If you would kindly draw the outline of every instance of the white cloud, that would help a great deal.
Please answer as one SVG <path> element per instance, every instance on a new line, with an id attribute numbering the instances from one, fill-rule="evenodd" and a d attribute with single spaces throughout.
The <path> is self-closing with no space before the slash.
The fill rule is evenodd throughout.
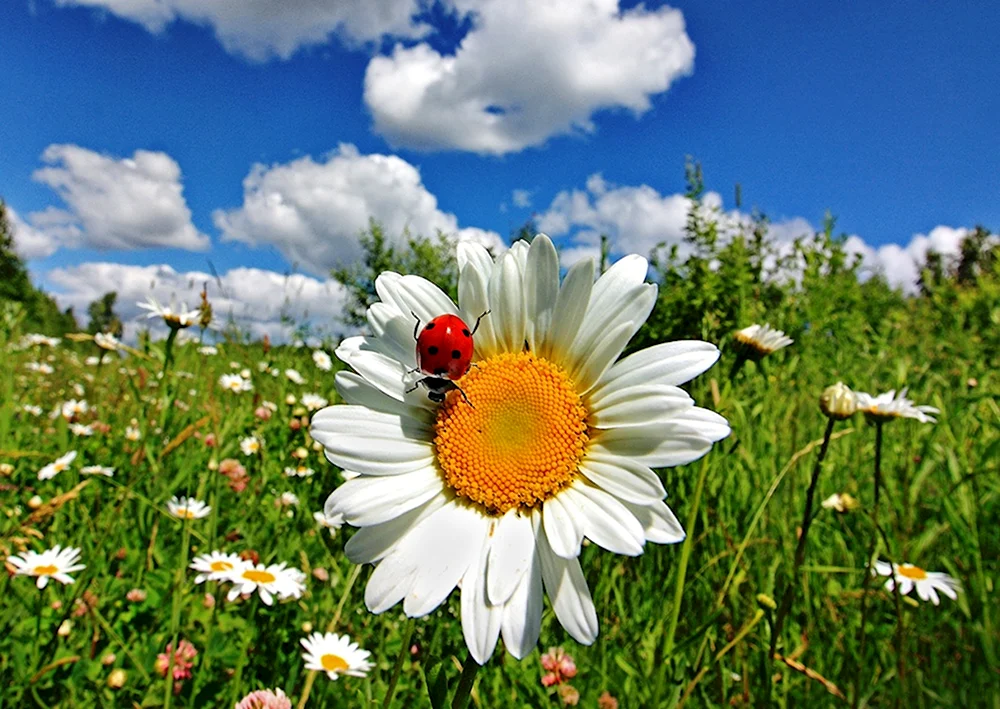
<path id="1" fill-rule="evenodd" d="M 58 241 L 52 233 L 35 227 L 24 221 L 12 207 L 6 204 L 6 212 L 13 236 L 15 252 L 23 259 L 45 258 L 55 252 L 59 245 Z"/>
<path id="2" fill-rule="evenodd" d="M 926 234 L 914 234 L 906 247 L 893 243 L 875 247 L 870 246 L 857 236 L 852 236 L 847 240 L 846 247 L 849 253 L 862 255 L 862 264 L 866 275 L 879 274 L 883 275 L 891 286 L 902 288 L 907 294 L 917 292 L 920 270 L 926 260 L 927 251 L 933 250 L 945 257 L 946 262 L 959 257 L 962 239 L 970 232 L 968 228 L 939 225 Z"/>
<path id="3" fill-rule="evenodd" d="M 290 263 L 315 273 L 321 273 L 333 266 L 354 262 L 361 254 L 358 237 L 373 218 L 379 221 L 390 238 L 398 238 L 406 230 L 415 235 L 434 236 L 439 230 L 460 240 L 473 240 L 495 248 L 503 248 L 503 242 L 495 232 L 474 228 L 459 228 L 457 217 L 438 208 L 437 198 L 426 189 L 417 168 L 397 156 L 377 154 L 361 155 L 353 145 L 344 144 L 320 163 L 306 156 L 286 164 L 255 165 L 243 182 L 244 198 L 242 207 L 230 210 L 216 210 L 213 218 L 224 239 L 253 245 L 274 244 Z"/>
<path id="4" fill-rule="evenodd" d="M 46 283 L 54 287 L 52 293 L 62 308 L 72 306 L 81 317 L 85 317 L 87 305 L 111 289 L 118 292 L 116 311 L 127 325 L 126 333 L 133 338 L 137 327 L 155 326 L 160 323 L 144 318 L 145 312 L 135 305 L 151 296 L 164 303 L 171 301 L 197 307 L 201 290 L 206 283 L 218 326 L 224 325 L 231 316 L 240 327 L 258 337 L 266 333 L 278 341 L 288 335 L 289 326 L 282 321 L 286 318 L 297 324 L 307 322 L 325 332 L 340 332 L 343 328 L 339 320 L 344 302 L 343 289 L 334 280 L 320 280 L 299 274 L 288 275 L 254 268 L 235 268 L 221 275 L 218 282 L 211 274 L 200 272 L 178 272 L 168 265 L 137 266 L 106 262 L 89 262 L 68 267 L 53 269 L 44 274 Z"/>
<path id="5" fill-rule="evenodd" d="M 522 208 L 527 208 L 531 206 L 532 202 L 532 192 L 526 189 L 514 189 L 512 192 L 512 202 L 515 207 Z"/>
<path id="6" fill-rule="evenodd" d="M 44 248 L 36 248 L 37 255 L 46 255 L 59 246 L 72 247 L 86 246 L 101 249 L 131 249 L 149 247 L 170 247 L 204 251 L 209 245 L 209 238 L 197 230 L 191 220 L 191 212 L 184 199 L 179 165 L 166 153 L 138 150 L 129 158 L 115 158 L 74 145 L 54 143 L 43 152 L 42 160 L 49 165 L 35 171 L 32 178 L 52 188 L 64 202 L 67 209 L 50 207 L 43 211 L 31 213 L 21 224 L 26 233 L 31 229 L 37 232 L 27 237 L 37 245 L 44 243 Z"/>
<path id="7" fill-rule="evenodd" d="M 666 91 L 675 79 L 692 71 L 695 51 L 680 11 L 667 7 L 649 11 L 642 5 L 623 11 L 616 0 L 446 0 L 460 15 L 472 17 L 474 25 L 453 55 L 443 55 L 426 42 L 407 47 L 398 43 L 390 56 L 377 56 L 370 61 L 365 76 L 365 101 L 373 115 L 376 131 L 395 144 L 421 149 L 457 149 L 500 155 L 543 143 L 552 135 L 593 132 L 592 116 L 601 109 L 626 109 L 640 115 L 651 108 L 650 97 Z"/>
<path id="8" fill-rule="evenodd" d="M 377 40 L 384 35 L 416 38 L 425 34 L 429 28 L 411 19 L 421 8 L 418 0 L 95 0 L 54 0 L 57 5 L 90 7 L 100 9 L 141 25 L 153 33 L 162 33 L 173 21 L 185 21 L 210 27 L 226 51 L 258 62 L 274 58 L 287 59 L 302 47 L 325 44 L 334 33 L 349 43 Z"/>

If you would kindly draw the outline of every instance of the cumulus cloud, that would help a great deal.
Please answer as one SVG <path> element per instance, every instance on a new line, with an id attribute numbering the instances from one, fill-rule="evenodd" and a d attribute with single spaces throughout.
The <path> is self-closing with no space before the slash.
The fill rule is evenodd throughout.
<path id="1" fill-rule="evenodd" d="M 112 289 L 118 293 L 117 310 L 126 326 L 126 334 L 133 339 L 137 327 L 150 327 L 159 330 L 157 322 L 145 319 L 146 311 L 139 309 L 136 304 L 151 296 L 162 302 L 185 303 L 192 308 L 197 307 L 201 290 L 206 283 L 218 325 L 223 326 L 231 318 L 242 329 L 257 337 L 267 334 L 279 342 L 289 334 L 289 322 L 297 324 L 308 323 L 320 332 L 335 333 L 343 329 L 339 320 L 344 302 L 343 288 L 333 280 L 320 280 L 300 274 L 283 274 L 255 268 L 235 268 L 216 278 L 211 274 L 200 272 L 178 272 L 168 265 L 137 266 L 107 262 L 88 262 L 68 267 L 53 269 L 44 274 L 44 282 L 52 287 L 54 296 L 62 308 L 72 306 L 77 313 L 85 313 L 87 305 Z"/>
<path id="2" fill-rule="evenodd" d="M 375 130 L 394 144 L 420 149 L 454 149 L 501 155 L 544 143 L 552 135 L 593 132 L 593 114 L 603 109 L 627 109 L 638 115 L 651 109 L 651 96 L 665 92 L 678 77 L 692 72 L 695 49 L 686 32 L 682 12 L 668 7 L 648 11 L 642 4 L 623 12 L 617 0 L 446 0 L 459 15 L 472 18 L 473 26 L 454 54 L 443 54 L 426 42 L 396 45 L 390 56 L 376 56 L 369 63 L 365 78 L 364 99 L 374 118 Z"/>
<path id="3" fill-rule="evenodd" d="M 47 257 L 56 251 L 60 244 L 52 232 L 36 228 L 22 219 L 12 207 L 6 204 L 6 213 L 13 236 L 14 248 L 17 254 L 24 260 Z"/>
<path id="4" fill-rule="evenodd" d="M 87 246 L 99 249 L 131 249 L 149 247 L 170 247 L 193 250 L 203 250 L 209 247 L 209 238 L 195 228 L 191 220 L 191 212 L 183 196 L 180 167 L 170 156 L 162 152 L 138 150 L 131 157 L 119 159 L 70 144 L 53 144 L 42 153 L 42 161 L 47 165 L 33 172 L 33 179 L 52 188 L 65 203 L 66 209 L 52 207 L 30 214 L 19 226 L 24 232 L 22 238 L 33 243 L 35 255 L 47 255 L 60 246 L 71 247 Z"/>
<path id="5" fill-rule="evenodd" d="M 515 207 L 522 208 L 527 208 L 531 206 L 532 202 L 532 192 L 526 189 L 514 189 L 512 192 L 512 202 Z"/>
<path id="6" fill-rule="evenodd" d="M 939 225 L 926 234 L 915 234 L 904 247 L 894 243 L 873 247 L 857 236 L 849 237 L 845 246 L 849 253 L 861 255 L 864 275 L 882 274 L 891 286 L 901 288 L 908 293 L 917 292 L 921 266 L 926 262 L 927 251 L 934 250 L 944 257 L 946 261 L 959 258 L 962 239 L 970 233 L 968 228 Z"/>
<path id="7" fill-rule="evenodd" d="M 260 0 L 56 0 L 58 6 L 82 6 L 96 8 L 141 25 L 153 33 L 162 33 L 173 21 L 185 21 L 210 27 L 225 50 L 253 61 L 264 61 L 274 58 L 287 59 L 302 47 L 325 44 L 334 33 L 349 44 L 377 40 L 385 35 L 413 38 L 422 37 L 429 30 L 424 24 L 414 21 L 413 17 L 421 8 L 418 0 Z"/>
<path id="8" fill-rule="evenodd" d="M 432 236 L 440 231 L 459 240 L 471 240 L 499 250 L 504 244 L 495 232 L 470 227 L 459 228 L 456 215 L 439 210 L 435 196 L 426 189 L 417 168 L 397 156 L 377 154 L 362 155 L 353 145 L 344 144 L 320 163 L 307 156 L 284 164 L 254 165 L 243 183 L 244 192 L 243 205 L 238 209 L 216 211 L 212 216 L 224 240 L 243 242 L 255 246 L 270 244 L 275 246 L 289 262 L 315 273 L 322 273 L 334 266 L 352 263 L 361 255 L 358 237 L 373 218 L 380 222 L 390 238 L 397 238 L 407 230 L 414 235 Z"/>

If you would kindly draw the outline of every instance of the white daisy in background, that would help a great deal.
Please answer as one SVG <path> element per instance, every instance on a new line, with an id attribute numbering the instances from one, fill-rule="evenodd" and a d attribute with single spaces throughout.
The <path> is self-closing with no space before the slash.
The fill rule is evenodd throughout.
<path id="1" fill-rule="evenodd" d="M 860 502 L 848 493 L 835 493 L 821 502 L 821 506 L 826 509 L 832 509 L 839 513 L 846 513 L 854 510 L 860 508 Z"/>
<path id="2" fill-rule="evenodd" d="M 269 565 L 247 563 L 243 567 L 235 568 L 227 577 L 234 585 L 227 595 L 228 601 L 233 601 L 240 595 L 252 595 L 255 591 L 259 592 L 262 601 L 267 605 L 272 605 L 274 595 L 280 600 L 291 598 L 299 598 L 305 590 L 305 574 L 298 569 L 286 567 L 285 563 Z"/>
<path id="3" fill-rule="evenodd" d="M 277 501 L 280 506 L 296 506 L 300 503 L 298 496 L 291 492 L 286 491 L 281 494 Z"/>
<path id="4" fill-rule="evenodd" d="M 793 339 L 787 337 L 783 331 L 771 328 L 766 322 L 764 325 L 754 324 L 738 331 L 734 335 L 744 354 L 751 359 L 758 360 L 793 343 Z"/>
<path id="5" fill-rule="evenodd" d="M 68 469 L 70 465 L 76 458 L 77 452 L 74 450 L 63 455 L 53 462 L 43 467 L 38 473 L 38 480 L 44 480 L 53 478 L 60 473 Z"/>
<path id="6" fill-rule="evenodd" d="M 911 418 L 923 423 L 935 423 L 936 419 L 929 414 L 939 414 L 940 410 L 935 407 L 923 405 L 918 406 L 911 400 L 906 397 L 907 389 L 905 388 L 898 393 L 894 390 L 875 396 L 862 392 L 856 393 L 857 408 L 870 420 L 883 423 L 891 421 L 897 418 Z"/>
<path id="7" fill-rule="evenodd" d="M 315 411 L 328 406 L 329 403 L 327 399 L 315 394 L 308 393 L 302 395 L 301 400 L 302 405 L 306 407 L 310 411 Z"/>
<path id="8" fill-rule="evenodd" d="M 201 313 L 198 309 L 188 310 L 186 304 L 182 304 L 179 310 L 172 302 L 168 305 L 162 305 L 150 295 L 146 301 L 137 303 L 138 307 L 148 311 L 146 318 L 162 318 L 171 329 L 181 329 L 190 327 L 198 322 Z"/>
<path id="9" fill-rule="evenodd" d="M 111 351 L 118 351 L 122 346 L 122 344 L 118 338 L 112 333 L 98 333 L 94 335 L 94 342 L 101 348 Z"/>
<path id="10" fill-rule="evenodd" d="M 72 399 L 61 404 L 60 413 L 64 419 L 71 420 L 86 414 L 89 410 L 89 406 L 86 400 L 80 400 Z"/>
<path id="11" fill-rule="evenodd" d="M 180 519 L 201 519 L 207 517 L 211 511 L 211 507 L 202 501 L 193 498 L 185 497 L 177 498 L 175 495 L 167 504 L 169 512 L 174 516 Z"/>
<path id="12" fill-rule="evenodd" d="M 50 337 L 40 334 L 33 333 L 25 335 L 21 340 L 19 345 L 23 348 L 34 346 L 41 346 L 56 347 L 61 341 L 61 339 L 56 337 Z"/>
<path id="13" fill-rule="evenodd" d="M 335 385 L 347 404 L 324 409 L 313 416 L 311 436 L 325 446 L 328 459 L 358 477 L 341 485 L 328 499 L 324 511 L 362 529 L 345 546 L 352 562 L 377 564 L 366 587 L 366 606 L 377 614 L 401 602 L 410 618 L 430 614 L 460 583 L 462 629 L 473 658 L 483 664 L 502 633 L 508 652 L 521 659 L 537 644 L 545 588 L 558 621 L 576 641 L 590 645 L 598 635 L 597 614 L 578 559 L 584 537 L 616 554 L 641 555 L 645 542 L 674 543 L 684 539 L 684 530 L 663 500 L 666 490 L 651 468 L 690 464 L 731 432 L 724 418 L 699 406 L 678 386 L 714 365 L 720 354 L 714 345 L 696 341 L 664 343 L 616 360 L 650 313 L 657 296 L 657 286 L 645 283 L 648 261 L 634 254 L 618 261 L 595 282 L 593 259 L 574 263 L 560 288 L 558 256 L 549 238 L 541 234 L 530 243 L 518 242 L 494 262 L 484 247 L 469 243 L 458 244 L 459 306 L 424 278 L 384 273 L 375 282 L 380 301 L 367 311 L 374 337 L 348 337 L 336 352 L 355 372 L 338 372 Z M 472 324 L 486 312 L 475 335 L 475 365 L 458 383 L 471 403 L 455 390 L 438 406 L 405 378 L 416 365 L 413 312 L 422 323 L 449 312 Z"/>
<path id="14" fill-rule="evenodd" d="M 214 581 L 229 580 L 231 576 L 250 564 L 235 554 L 216 551 L 194 557 L 189 567 L 198 572 L 194 580 L 197 585 L 209 580 Z"/>
<path id="15" fill-rule="evenodd" d="M 331 537 L 336 536 L 337 531 L 343 526 L 344 518 L 342 514 L 328 515 L 324 512 L 315 512 L 313 516 L 317 524 L 322 528 L 329 529 Z"/>
<path id="16" fill-rule="evenodd" d="M 330 371 L 332 368 L 332 360 L 329 354 L 322 350 L 315 350 L 312 354 L 312 358 L 316 366 L 323 371 Z"/>
<path id="17" fill-rule="evenodd" d="M 102 475 L 109 477 L 114 477 L 115 468 L 111 467 L 96 465 L 81 467 L 80 473 L 91 475 L 95 474 Z"/>
<path id="18" fill-rule="evenodd" d="M 134 442 L 140 440 L 142 436 L 140 429 L 138 427 L 130 425 L 126 427 L 125 434 L 126 439 Z"/>
<path id="19" fill-rule="evenodd" d="M 85 360 L 85 364 L 88 366 L 97 366 L 101 361 L 99 357 L 95 356 L 88 356 Z"/>
<path id="20" fill-rule="evenodd" d="M 276 412 L 278 408 L 275 403 L 267 400 L 264 400 L 260 405 L 273 412 Z"/>
<path id="21" fill-rule="evenodd" d="M 305 379 L 297 370 L 293 369 L 286 369 L 284 373 L 285 373 L 286 378 L 296 385 L 301 385 L 305 383 Z"/>
<path id="22" fill-rule="evenodd" d="M 242 453 L 247 456 L 255 455 L 259 453 L 261 449 L 261 441 L 255 436 L 250 436 L 242 439 L 239 444 Z"/>
<path id="23" fill-rule="evenodd" d="M 68 426 L 70 430 L 75 436 L 82 437 L 94 436 L 94 431 L 91 426 L 77 423 L 73 423 Z"/>
<path id="24" fill-rule="evenodd" d="M 25 404 L 20 408 L 25 412 L 37 417 L 42 415 L 43 411 L 42 407 L 29 404 Z"/>
<path id="25" fill-rule="evenodd" d="M 46 363 L 33 362 L 29 362 L 24 365 L 30 371 L 48 375 L 54 373 L 54 368 Z"/>
<path id="26" fill-rule="evenodd" d="M 75 382 L 71 384 L 71 385 L 74 392 L 76 396 L 82 398 L 85 394 L 85 388 L 80 384 Z"/>
<path id="27" fill-rule="evenodd" d="M 218 354 L 218 348 L 210 345 L 198 347 L 198 353 L 204 356 L 214 356 Z"/>
<path id="28" fill-rule="evenodd" d="M 363 677 L 375 666 L 368 659 L 371 653 L 361 649 L 357 643 L 351 641 L 347 635 L 315 632 L 300 641 L 306 651 L 303 655 L 307 670 L 325 672 L 330 680 L 337 680 L 340 675 Z"/>
<path id="29" fill-rule="evenodd" d="M 901 594 L 908 595 L 912 589 L 916 588 L 919 598 L 925 601 L 929 600 L 935 605 L 939 605 L 938 590 L 953 600 L 957 599 L 957 593 L 962 592 L 962 587 L 957 580 L 942 572 L 928 572 L 921 568 L 908 563 L 898 564 L 891 564 L 878 560 L 872 573 L 890 577 L 885 584 L 886 590 L 892 593 L 895 589 L 895 585 L 898 581 Z"/>
<path id="30" fill-rule="evenodd" d="M 304 465 L 300 465 L 295 467 L 284 467 L 284 474 L 289 477 L 310 477 L 314 475 L 314 470 Z"/>
<path id="31" fill-rule="evenodd" d="M 37 576 L 37 587 L 41 589 L 46 586 L 50 578 L 65 584 L 71 584 L 75 581 L 69 574 L 82 569 L 86 566 L 78 563 L 80 558 L 80 548 L 69 548 L 63 549 L 57 544 L 56 546 L 39 554 L 33 551 L 26 551 L 21 554 L 8 557 L 7 561 L 16 568 L 15 575 Z"/>
<path id="32" fill-rule="evenodd" d="M 241 393 L 253 390 L 252 382 L 239 374 L 222 374 L 219 379 L 219 385 L 224 389 L 234 393 Z"/>

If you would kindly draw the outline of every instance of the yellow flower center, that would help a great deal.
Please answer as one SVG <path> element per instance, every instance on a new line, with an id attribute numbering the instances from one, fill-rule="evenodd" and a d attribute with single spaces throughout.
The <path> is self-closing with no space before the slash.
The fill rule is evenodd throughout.
<path id="1" fill-rule="evenodd" d="M 35 567 L 34 574 L 38 576 L 48 575 L 52 575 L 58 572 L 58 567 L 54 565 L 42 565 Z"/>
<path id="2" fill-rule="evenodd" d="M 191 510 L 187 508 L 179 508 L 176 515 L 180 518 L 189 519 L 195 519 L 196 517 L 195 513 Z"/>
<path id="3" fill-rule="evenodd" d="M 350 667 L 349 665 L 344 659 L 337 655 L 333 654 L 325 654 L 320 657 L 320 662 L 325 671 L 342 672 Z"/>
<path id="4" fill-rule="evenodd" d="M 218 560 L 211 562 L 210 567 L 211 571 L 216 572 L 227 571 L 232 569 L 233 565 L 227 561 Z"/>
<path id="5" fill-rule="evenodd" d="M 251 569 L 243 572 L 242 576 L 245 579 L 258 584 L 268 584 L 273 583 L 276 579 L 276 575 L 264 570 L 255 570 Z"/>
<path id="6" fill-rule="evenodd" d="M 435 442 L 438 461 L 446 482 L 458 495 L 483 506 L 490 514 L 501 515 L 513 508 L 536 507 L 572 482 L 588 442 L 587 412 L 568 375 L 557 365 L 528 353 L 505 353 L 480 362 L 459 382 L 471 406 L 458 391 L 450 392 L 437 417 Z"/>
<path id="7" fill-rule="evenodd" d="M 919 567 L 909 564 L 905 564 L 898 567 L 897 572 L 899 575 L 917 581 L 926 579 L 927 575 L 926 571 Z"/>

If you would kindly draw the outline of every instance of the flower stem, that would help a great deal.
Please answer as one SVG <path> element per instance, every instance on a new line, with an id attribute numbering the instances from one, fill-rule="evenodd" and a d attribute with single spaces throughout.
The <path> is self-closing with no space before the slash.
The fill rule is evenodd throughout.
<path id="1" fill-rule="evenodd" d="M 184 519 L 182 525 L 182 539 L 181 562 L 175 575 L 174 588 L 172 602 L 170 635 L 172 639 L 169 648 L 168 666 L 165 678 L 165 696 L 164 705 L 165 709 L 170 709 L 172 704 L 174 680 L 173 673 L 175 658 L 178 650 L 180 613 L 183 578 L 186 571 L 190 536 L 189 519 Z"/>
<path id="2" fill-rule="evenodd" d="M 836 420 L 830 416 L 827 422 L 822 445 L 815 463 L 809 487 L 807 493 L 800 534 L 794 557 L 792 574 L 787 585 L 776 616 L 770 643 L 770 656 L 774 656 L 785 620 L 791 608 L 800 569 L 804 560 L 808 534 L 813 518 L 813 507 L 816 488 Z"/>
<path id="3" fill-rule="evenodd" d="M 388 688 L 382 705 L 383 709 L 387 709 L 391 704 L 398 682 L 404 660 L 409 652 L 410 642 L 415 623 L 415 619 L 407 618 L 402 637 L 400 651 L 396 659 L 390 679 Z M 463 667 L 463 678 L 465 671 Z"/>
<path id="4" fill-rule="evenodd" d="M 469 653 L 464 664 L 457 689 L 452 702 L 452 709 L 465 709 L 472 691 L 476 676 L 480 666 Z"/>

